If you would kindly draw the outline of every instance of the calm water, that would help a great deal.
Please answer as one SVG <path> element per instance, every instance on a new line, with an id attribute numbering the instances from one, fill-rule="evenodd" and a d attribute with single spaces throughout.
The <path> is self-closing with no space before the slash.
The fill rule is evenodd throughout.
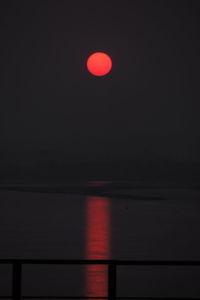
<path id="1" fill-rule="evenodd" d="M 190 260 L 200 259 L 200 194 L 199 190 L 167 189 L 150 189 L 116 191 L 123 197 L 84 196 L 50 193 L 38 193 L 7 191 L 0 191 L 0 258 L 64 258 L 69 259 L 73 258 L 98 259 L 186 259 Z M 61 296 L 65 295 L 88 296 L 97 296 L 102 297 L 107 295 L 107 271 L 106 266 L 23 266 L 23 295 L 39 296 Z M 118 296 L 174 296 L 181 297 L 200 296 L 200 288 L 199 284 L 200 268 L 150 267 L 118 267 Z M 11 275 L 11 267 L 0 266 L 0 290 L 2 295 L 10 295 Z M 141 196 L 150 195 L 156 199 L 145 200 L 122 196 L 133 193 Z"/>

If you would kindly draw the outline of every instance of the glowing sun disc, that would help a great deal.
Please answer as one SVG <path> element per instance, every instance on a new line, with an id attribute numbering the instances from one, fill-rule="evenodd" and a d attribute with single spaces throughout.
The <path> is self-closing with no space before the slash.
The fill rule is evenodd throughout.
<path id="1" fill-rule="evenodd" d="M 107 74 L 111 71 L 112 67 L 112 61 L 110 57 L 110 56 L 105 53 L 101 52 L 96 52 L 89 56 L 88 60 L 87 61 L 87 68 L 90 73 L 96 76 L 103 76 Z"/>

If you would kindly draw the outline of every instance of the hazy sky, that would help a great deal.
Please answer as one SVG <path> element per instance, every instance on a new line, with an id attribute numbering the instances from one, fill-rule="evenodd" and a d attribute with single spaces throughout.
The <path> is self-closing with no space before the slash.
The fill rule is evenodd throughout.
<path id="1" fill-rule="evenodd" d="M 198 1 L 103 1 L 0 1 L 1 56 L 0 120 L 1 152 L 8 158 L 8 153 L 15 152 L 11 160 L 23 159 L 24 153 L 40 153 L 30 159 L 42 159 L 41 151 L 48 153 L 55 153 L 66 161 L 87 161 L 92 158 L 97 160 L 127 157 L 134 160 L 138 154 L 143 153 L 192 161 L 200 160 L 199 131 L 200 127 L 199 108 L 200 90 L 199 86 L 200 48 L 199 31 L 200 27 Z M 113 58 L 113 69 L 110 74 L 102 78 L 93 77 L 86 69 L 86 61 L 89 55 L 96 51 L 105 51 Z"/>

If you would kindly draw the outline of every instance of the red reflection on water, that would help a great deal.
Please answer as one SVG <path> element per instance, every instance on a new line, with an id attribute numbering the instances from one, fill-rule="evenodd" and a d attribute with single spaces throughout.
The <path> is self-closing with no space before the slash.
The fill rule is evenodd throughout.
<path id="1" fill-rule="evenodd" d="M 105 197 L 96 197 L 88 196 L 87 199 L 87 206 L 86 211 L 87 223 L 86 230 L 87 234 L 86 241 L 86 259 L 109 259 L 110 255 L 110 214 L 109 199 Z M 86 296 L 93 297 L 106 297 L 108 288 L 107 283 L 108 281 L 107 266 L 103 265 L 88 265 L 86 268 Z"/>

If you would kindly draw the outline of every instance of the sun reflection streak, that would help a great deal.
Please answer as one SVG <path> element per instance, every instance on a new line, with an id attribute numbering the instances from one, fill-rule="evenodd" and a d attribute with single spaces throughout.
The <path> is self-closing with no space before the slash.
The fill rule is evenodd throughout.
<path id="1" fill-rule="evenodd" d="M 86 259 L 109 259 L 110 255 L 110 210 L 109 199 L 105 197 L 97 197 L 87 196 L 86 207 L 86 216 L 87 220 L 86 231 L 87 236 L 86 239 Z M 88 265 L 86 268 L 86 292 L 85 290 L 86 297 L 106 297 L 108 288 L 107 283 L 108 281 L 107 266 L 103 265 Z"/>

